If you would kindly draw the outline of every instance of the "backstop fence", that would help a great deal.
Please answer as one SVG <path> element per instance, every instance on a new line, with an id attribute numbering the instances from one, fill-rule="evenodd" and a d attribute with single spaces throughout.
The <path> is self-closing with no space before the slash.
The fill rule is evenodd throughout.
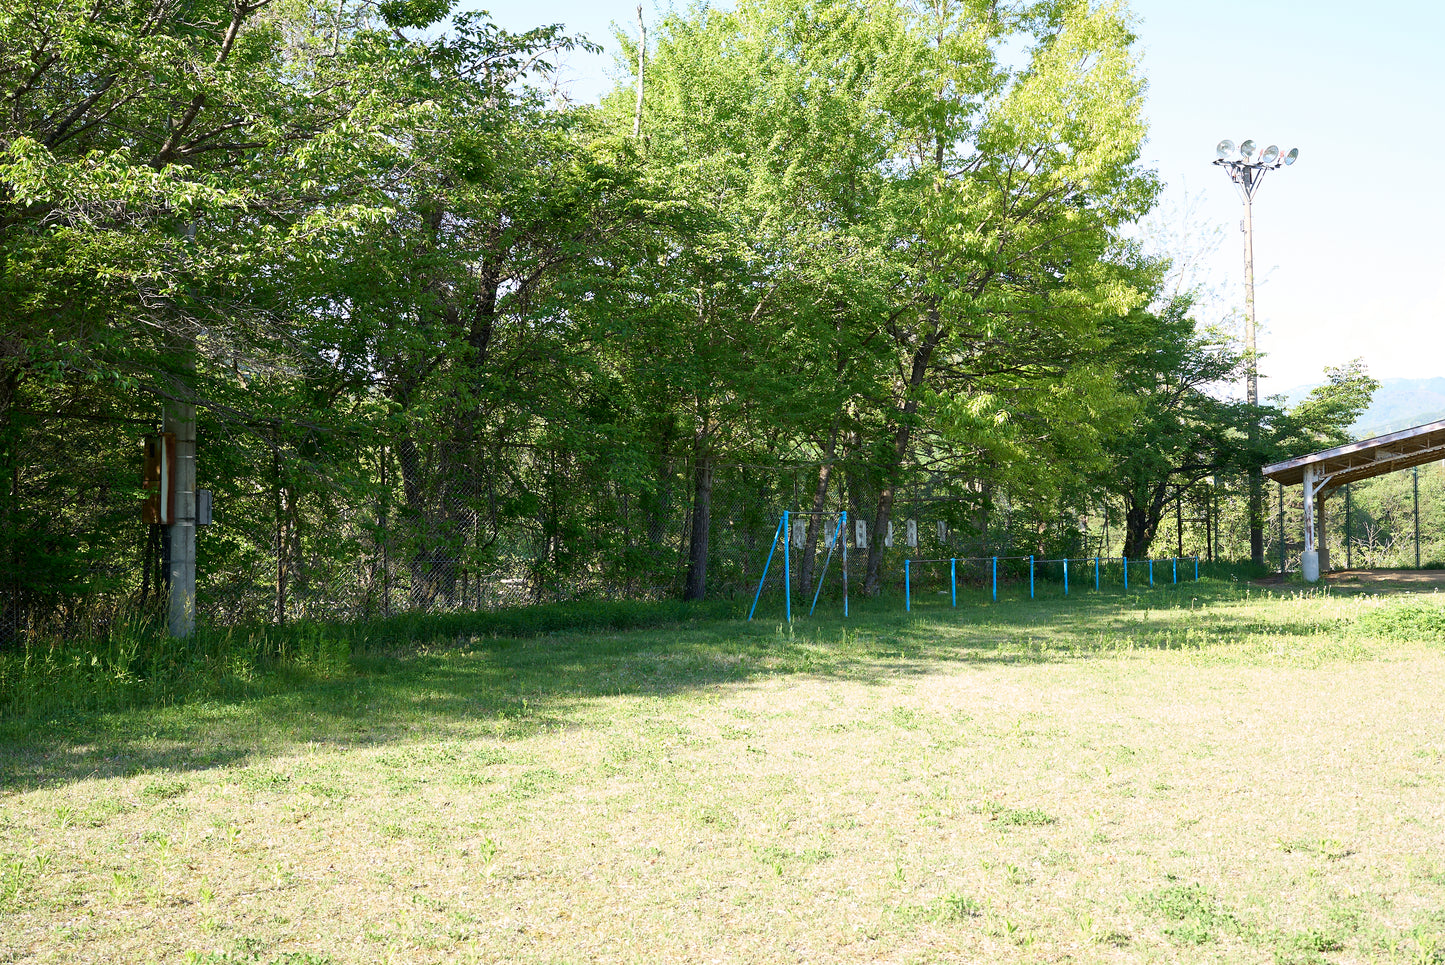
<path id="1" fill-rule="evenodd" d="M 197 485 L 213 493 L 214 523 L 198 533 L 198 614 L 213 624 L 366 618 L 408 612 L 491 609 L 589 597 L 652 599 L 680 596 L 698 559 L 705 559 L 707 597 L 752 598 L 783 510 L 814 510 L 818 462 L 719 458 L 710 473 L 709 513 L 696 514 L 698 468 L 686 453 L 653 465 L 646 480 L 556 448 L 493 449 L 390 437 L 312 438 L 259 426 L 202 422 Z M 73 635 L 159 602 L 165 591 L 165 531 L 141 520 L 141 448 L 156 424 L 118 412 L 67 417 L 12 411 L 0 431 L 0 644 L 33 634 Z M 1116 514 L 1103 507 L 1043 520 L 971 481 L 918 471 L 896 490 L 893 536 L 871 532 L 869 494 L 841 470 L 827 486 L 816 531 L 793 533 L 792 575 L 799 593 L 812 592 L 830 546 L 827 530 L 845 509 L 853 591 L 863 588 L 870 540 L 892 544 L 878 548 L 876 574 L 883 587 L 902 593 L 906 560 L 967 559 L 955 578 L 982 585 L 985 559 L 1119 557 L 1124 533 Z M 1324 531 L 1334 565 L 1412 565 L 1412 533 L 1419 514 L 1395 492 L 1360 493 L 1330 502 Z M 1233 560 L 1249 555 L 1243 483 L 1194 487 L 1167 512 L 1155 536 L 1155 556 Z M 1268 486 L 1266 547 L 1272 564 L 1298 567 L 1300 512 L 1289 494 Z M 1445 508 L 1439 466 L 1422 475 L 1429 533 L 1441 533 Z M 1435 562 L 1445 549 L 1428 539 L 1421 564 Z M 692 538 L 696 519 L 707 519 L 706 546 Z M 1023 580 L 1022 565 L 1008 561 L 1002 579 Z"/>

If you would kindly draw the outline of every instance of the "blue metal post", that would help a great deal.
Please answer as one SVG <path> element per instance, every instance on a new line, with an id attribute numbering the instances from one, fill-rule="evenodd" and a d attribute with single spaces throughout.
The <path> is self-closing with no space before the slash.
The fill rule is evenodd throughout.
<path id="1" fill-rule="evenodd" d="M 1194 560 L 1194 578 L 1196 582 L 1199 580 L 1199 558 L 1196 553 Z"/>
<path id="2" fill-rule="evenodd" d="M 1178 560 L 1177 556 L 1176 558 L 1172 558 L 1173 570 L 1173 583 L 1178 584 L 1178 568 L 1177 566 Z"/>
<path id="3" fill-rule="evenodd" d="M 785 556 L 785 601 L 787 622 L 792 623 L 791 608 L 790 550 L 791 534 L 789 523 L 789 512 L 784 509 L 783 518 L 783 525 Z"/>
<path id="4" fill-rule="evenodd" d="M 1034 576 L 1034 556 L 1029 556 L 1030 578 L 1030 598 L 1033 599 L 1035 595 Z"/>
<path id="5" fill-rule="evenodd" d="M 997 569 L 998 557 L 992 557 L 992 597 L 995 603 L 998 598 L 998 586 Z"/>
<path id="6" fill-rule="evenodd" d="M 1069 592 L 1068 561 L 1067 557 L 1063 561 L 1063 567 L 1064 589 L 1065 596 L 1067 596 Z"/>
<path id="7" fill-rule="evenodd" d="M 956 557 L 950 560 L 951 568 L 951 592 L 952 606 L 957 607 L 956 582 Z"/>
<path id="8" fill-rule="evenodd" d="M 750 621 L 753 617 L 770 564 L 776 549 L 778 534 L 775 532 L 775 538 L 772 544 L 758 587 L 752 607 L 749 613 L 748 620 Z M 780 521 L 778 533 L 783 532 L 783 521 Z"/>
<path id="9" fill-rule="evenodd" d="M 836 526 L 833 539 L 830 543 L 828 552 L 822 572 L 818 579 L 813 600 L 809 612 L 810 618 L 814 613 L 824 580 L 839 540 L 844 535 L 843 522 L 846 514 L 842 513 Z M 846 552 L 846 542 L 843 550 Z"/>
<path id="10" fill-rule="evenodd" d="M 1098 556 L 1096 556 L 1095 561 L 1094 573 L 1095 579 L 1095 586 L 1096 592 L 1100 587 L 1100 560 Z"/>
<path id="11" fill-rule="evenodd" d="M 1124 588 L 1127 592 L 1128 586 L 1128 562 L 1127 557 L 1121 557 L 1123 572 L 1123 578 Z"/>
<path id="12" fill-rule="evenodd" d="M 905 605 L 906 611 L 911 611 L 910 565 L 910 561 L 905 558 Z"/>
<path id="13" fill-rule="evenodd" d="M 1149 583 L 1151 587 L 1154 585 L 1154 570 L 1152 557 L 1148 561 L 1148 565 Z"/>
<path id="14" fill-rule="evenodd" d="M 842 570 L 844 595 L 844 613 L 845 619 L 848 615 L 848 583 L 846 525 L 843 527 L 844 539 L 842 550 Z M 846 523 L 846 511 L 843 511 L 843 518 Z"/>

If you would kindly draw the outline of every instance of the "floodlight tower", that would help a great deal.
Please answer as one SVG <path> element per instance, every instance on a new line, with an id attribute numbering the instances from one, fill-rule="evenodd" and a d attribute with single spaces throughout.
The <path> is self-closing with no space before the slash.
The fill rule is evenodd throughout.
<path id="1" fill-rule="evenodd" d="M 1267 171 L 1294 164 L 1300 154 L 1297 147 L 1284 154 L 1274 144 L 1261 149 L 1254 140 L 1246 140 L 1237 147 L 1232 140 L 1224 139 L 1217 144 L 1215 164 L 1222 167 L 1236 186 L 1244 205 L 1242 228 L 1245 237 L 1246 351 L 1247 400 L 1252 407 L 1258 405 L 1258 376 L 1256 362 L 1256 327 L 1253 268 L 1252 216 L 1252 200 Z M 1251 559 L 1257 565 L 1264 565 L 1263 531 L 1264 525 L 1262 479 L 1258 466 L 1250 470 L 1250 498 L 1249 502 Z M 1257 426 L 1252 425 L 1250 442 L 1257 440 Z"/>

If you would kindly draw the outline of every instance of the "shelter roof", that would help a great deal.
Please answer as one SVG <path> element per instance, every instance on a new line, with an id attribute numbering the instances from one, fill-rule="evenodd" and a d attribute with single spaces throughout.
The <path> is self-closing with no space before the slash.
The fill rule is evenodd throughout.
<path id="1" fill-rule="evenodd" d="M 1427 424 L 1402 430 L 1284 461 L 1264 467 L 1263 475 L 1282 484 L 1290 485 L 1302 483 L 1306 466 L 1313 466 L 1316 480 L 1324 488 L 1331 488 L 1438 460 L 1445 459 L 1445 419 Z"/>

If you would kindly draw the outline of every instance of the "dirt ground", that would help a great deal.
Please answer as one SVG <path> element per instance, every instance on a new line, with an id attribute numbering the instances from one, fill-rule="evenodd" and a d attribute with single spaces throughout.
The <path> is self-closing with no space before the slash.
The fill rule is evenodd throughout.
<path id="1" fill-rule="evenodd" d="M 1436 590 L 1445 590 L 1445 570 L 1383 569 L 1350 569 L 1346 570 L 1336 570 L 1322 574 L 1321 582 L 1336 590 L 1359 591 L 1373 593 L 1400 592 L 1430 592 Z M 1276 574 L 1254 581 L 1259 586 L 1278 586 L 1291 581 L 1291 577 L 1282 577 Z"/>

